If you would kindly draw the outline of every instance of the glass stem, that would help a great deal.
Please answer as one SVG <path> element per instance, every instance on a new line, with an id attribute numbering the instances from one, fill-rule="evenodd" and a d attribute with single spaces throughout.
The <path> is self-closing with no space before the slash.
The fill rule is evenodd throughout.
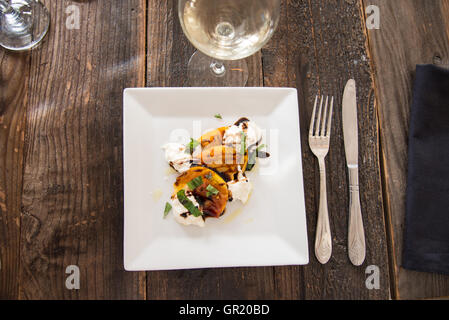
<path id="1" fill-rule="evenodd" d="M 220 77 L 224 76 L 226 72 L 226 69 L 223 63 L 219 61 L 214 61 L 210 66 L 211 70 L 215 76 Z"/>

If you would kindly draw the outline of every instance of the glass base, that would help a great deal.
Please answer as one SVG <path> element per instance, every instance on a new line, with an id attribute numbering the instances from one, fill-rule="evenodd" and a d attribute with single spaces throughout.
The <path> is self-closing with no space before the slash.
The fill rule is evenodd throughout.
<path id="1" fill-rule="evenodd" d="M 190 59 L 188 66 L 188 75 L 189 85 L 192 87 L 243 87 L 246 85 L 248 78 L 248 68 L 246 62 L 242 60 L 221 61 L 208 56 L 197 50 Z"/>
<path id="2" fill-rule="evenodd" d="M 6 49 L 14 51 L 22 51 L 30 49 L 38 45 L 48 32 L 50 21 L 50 16 L 48 11 L 44 5 L 39 1 L 33 0 L 11 0 L 10 5 L 14 10 L 2 14 L 2 18 L 0 28 L 0 46 Z"/>

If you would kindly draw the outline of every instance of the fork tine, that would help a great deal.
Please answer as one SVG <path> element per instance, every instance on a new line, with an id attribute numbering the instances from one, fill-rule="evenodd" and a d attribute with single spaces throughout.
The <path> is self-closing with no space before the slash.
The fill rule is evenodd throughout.
<path id="1" fill-rule="evenodd" d="M 328 119 L 327 132 L 326 136 L 329 137 L 330 137 L 331 133 L 332 125 L 333 108 L 334 102 L 334 98 L 332 95 L 331 101 L 329 117 Z"/>
<path id="2" fill-rule="evenodd" d="M 315 132 L 315 136 L 318 136 L 320 132 L 320 128 L 322 120 L 321 121 L 322 114 L 322 110 L 324 98 L 324 96 L 322 96 L 321 99 L 319 111 L 317 118 L 317 120 Z"/>
<path id="3" fill-rule="evenodd" d="M 315 121 L 316 110 L 318 101 L 318 96 L 317 94 L 315 101 L 314 107 L 311 120 L 309 132 L 309 136 L 311 137 L 313 136 L 313 132 Z"/>
<path id="4" fill-rule="evenodd" d="M 324 137 L 326 134 L 326 130 L 327 118 L 328 106 L 329 98 L 327 95 L 326 100 L 324 110 L 322 117 L 321 134 L 320 136 Z"/>

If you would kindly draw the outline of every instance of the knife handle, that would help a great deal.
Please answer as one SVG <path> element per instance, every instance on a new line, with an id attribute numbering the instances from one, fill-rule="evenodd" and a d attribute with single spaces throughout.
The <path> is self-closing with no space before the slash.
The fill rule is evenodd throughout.
<path id="1" fill-rule="evenodd" d="M 326 264 L 330 259 L 332 252 L 332 243 L 328 211 L 327 198 L 326 175 L 325 163 L 324 158 L 319 158 L 320 176 L 320 199 L 317 224 L 315 244 L 315 254 L 318 260 L 322 264 Z"/>
<path id="2" fill-rule="evenodd" d="M 348 251 L 349 257 L 354 266 L 358 266 L 362 265 L 365 259 L 366 254 L 366 250 L 364 230 L 363 221 L 361 211 L 359 188 L 358 166 L 350 166 L 349 169 L 350 202 L 349 228 L 348 237 Z"/>

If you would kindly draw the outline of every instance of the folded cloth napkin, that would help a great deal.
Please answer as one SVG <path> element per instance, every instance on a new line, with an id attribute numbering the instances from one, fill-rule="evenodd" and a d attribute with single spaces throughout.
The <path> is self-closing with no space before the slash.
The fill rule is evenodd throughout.
<path id="1" fill-rule="evenodd" d="M 404 268 L 419 271 L 445 274 L 449 274 L 449 70 L 432 65 L 418 65 L 416 70 L 409 139 L 409 155 L 404 242 L 404 247 L 402 263 Z"/>

